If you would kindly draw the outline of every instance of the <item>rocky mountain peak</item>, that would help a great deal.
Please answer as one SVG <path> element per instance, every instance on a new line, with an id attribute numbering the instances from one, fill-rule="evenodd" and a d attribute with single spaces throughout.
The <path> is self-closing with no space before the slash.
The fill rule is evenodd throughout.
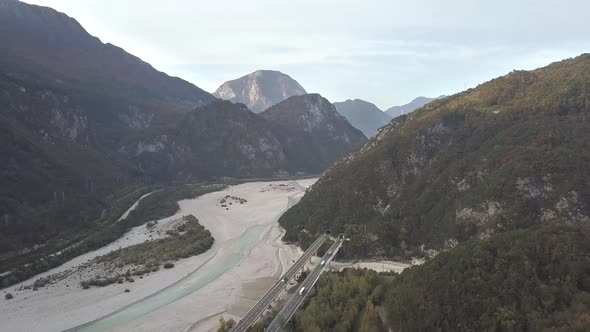
<path id="1" fill-rule="evenodd" d="M 259 70 L 235 80 L 228 81 L 221 85 L 214 94 L 216 97 L 234 102 L 244 103 L 252 111 L 258 113 L 292 96 L 306 94 L 305 90 L 299 83 L 289 76 L 278 71 L 268 70 Z"/>
<path id="2" fill-rule="evenodd" d="M 355 150 L 367 140 L 361 131 L 355 128 L 342 116 L 337 112 L 335 107 L 325 98 L 318 94 L 307 94 L 299 96 L 293 96 L 261 113 L 262 117 L 274 123 L 288 132 L 293 131 L 303 132 L 308 136 L 310 141 L 321 149 L 326 160 L 336 160 Z"/>
<path id="3" fill-rule="evenodd" d="M 305 95 L 291 97 L 284 101 L 270 108 L 260 115 L 269 119 L 276 119 L 290 126 L 296 126 L 308 132 L 311 132 L 322 127 L 332 121 L 340 123 L 345 123 L 350 126 L 346 119 L 339 114 L 334 106 L 325 98 L 318 94 L 307 94 Z"/>

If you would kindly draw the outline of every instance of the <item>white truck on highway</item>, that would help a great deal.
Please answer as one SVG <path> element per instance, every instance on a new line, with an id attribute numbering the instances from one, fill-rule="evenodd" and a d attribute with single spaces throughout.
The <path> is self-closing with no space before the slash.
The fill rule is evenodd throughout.
<path id="1" fill-rule="evenodd" d="M 300 296 L 303 295 L 304 292 L 306 288 L 305 287 L 301 287 L 299 291 L 299 294 Z"/>

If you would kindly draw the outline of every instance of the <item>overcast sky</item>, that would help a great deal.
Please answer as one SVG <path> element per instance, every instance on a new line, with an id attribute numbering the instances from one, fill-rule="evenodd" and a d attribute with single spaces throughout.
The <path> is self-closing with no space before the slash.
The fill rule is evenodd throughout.
<path id="1" fill-rule="evenodd" d="M 533 69 L 564 58 L 573 57 L 590 51 L 590 0 L 508 0 L 481 1 L 469 0 L 360 0 L 356 1 L 338 0 L 171 0 L 161 1 L 139 0 L 26 0 L 25 2 L 52 7 L 77 19 L 91 34 L 120 47 L 150 63 L 158 69 L 187 80 L 212 93 L 224 81 L 242 76 L 258 69 L 275 69 L 291 75 L 309 92 L 318 92 L 332 101 L 358 98 L 373 102 L 382 109 L 408 102 L 416 96 L 435 96 L 455 93 L 516 69 Z"/>

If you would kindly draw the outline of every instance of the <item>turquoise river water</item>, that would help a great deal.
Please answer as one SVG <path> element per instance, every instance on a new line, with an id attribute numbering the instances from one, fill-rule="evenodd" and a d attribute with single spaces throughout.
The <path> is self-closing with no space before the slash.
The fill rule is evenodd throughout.
<path id="1" fill-rule="evenodd" d="M 239 240 L 233 251 L 229 256 L 222 260 L 214 259 L 206 263 L 200 268 L 195 271 L 180 282 L 163 291 L 129 306 L 121 310 L 76 329 L 77 331 L 92 332 L 101 331 L 130 322 L 178 300 L 207 285 L 235 266 L 242 260 L 249 249 L 256 241 L 268 225 L 258 225 L 247 230 Z"/>

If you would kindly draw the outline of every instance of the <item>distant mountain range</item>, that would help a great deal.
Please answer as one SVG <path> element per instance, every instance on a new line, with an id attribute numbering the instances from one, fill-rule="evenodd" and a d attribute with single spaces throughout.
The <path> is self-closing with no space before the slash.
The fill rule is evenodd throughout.
<path id="1" fill-rule="evenodd" d="M 446 96 L 441 96 L 437 98 L 418 97 L 413 100 L 409 103 L 401 106 L 395 106 L 388 109 L 384 112 L 392 118 L 395 118 L 401 115 L 406 114 L 412 112 L 425 105 L 435 100 L 440 99 Z"/>
<path id="2" fill-rule="evenodd" d="M 336 102 L 334 105 L 340 114 L 344 116 L 353 126 L 359 129 L 368 137 L 372 137 L 376 135 L 378 129 L 382 127 L 391 121 L 391 118 L 372 103 L 360 99 L 350 100 L 350 99 L 343 102 Z"/>
<path id="3" fill-rule="evenodd" d="M 239 78 L 225 82 L 219 87 L 213 95 L 222 99 L 242 103 L 255 113 L 259 113 L 291 97 L 307 94 L 306 90 L 296 81 L 289 76 L 278 71 L 266 70 L 259 70 Z M 355 127 L 361 130 L 366 137 L 372 137 L 376 134 L 378 129 L 384 126 L 394 117 L 411 112 L 441 97 L 437 98 L 418 97 L 408 104 L 401 106 L 390 107 L 385 113 L 372 103 L 359 99 L 349 100 L 334 103 L 338 112 L 342 115 Z"/>
<path id="4" fill-rule="evenodd" d="M 245 104 L 251 110 L 257 114 L 272 106 L 292 96 L 302 95 L 307 93 L 303 87 L 296 81 L 289 76 L 278 71 L 266 70 L 259 70 L 240 78 L 223 83 L 214 94 L 217 97 L 222 99 Z"/>

